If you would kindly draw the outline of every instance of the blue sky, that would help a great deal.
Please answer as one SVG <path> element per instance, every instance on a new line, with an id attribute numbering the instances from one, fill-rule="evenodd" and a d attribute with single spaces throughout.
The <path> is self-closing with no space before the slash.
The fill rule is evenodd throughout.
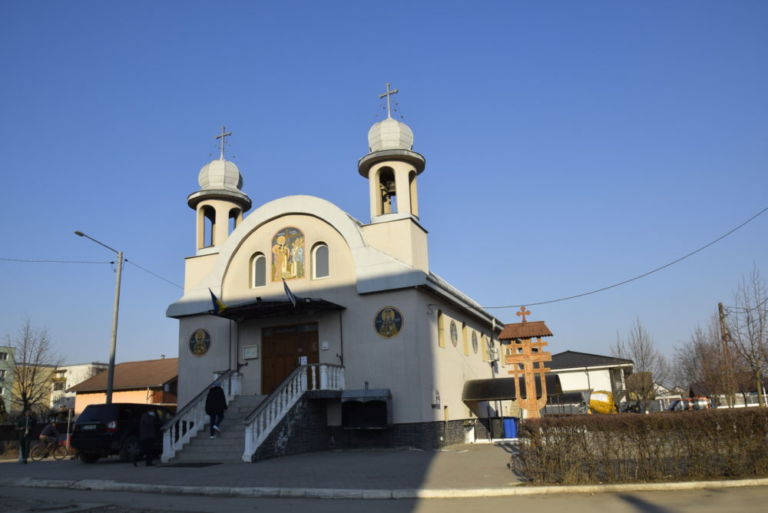
<path id="1" fill-rule="evenodd" d="M 183 282 L 183 258 L 194 253 L 194 215 L 184 199 L 197 189 L 198 169 L 217 155 L 214 136 L 223 124 L 233 131 L 228 152 L 244 174 L 244 190 L 257 205 L 289 194 L 311 194 L 328 199 L 362 221 L 369 220 L 367 183 L 356 171 L 356 161 L 367 152 L 366 130 L 384 115 L 378 95 L 390 81 L 398 90 L 399 113 L 415 132 L 415 150 L 426 156 L 428 166 L 419 179 L 421 221 L 429 231 L 431 269 L 484 305 L 527 304 L 577 294 L 623 280 L 669 262 L 718 237 L 768 205 L 768 3 L 760 1 L 595 2 L 236 2 L 232 1 L 42 2 L 7 0 L 0 4 L 0 147 L 4 156 L 0 259 L 111 260 L 109 252 L 72 234 L 77 229 L 125 252 L 127 258 L 179 284 Z M 603 353 L 638 318 L 668 355 L 714 312 L 718 301 L 729 303 L 740 278 L 756 265 L 766 275 L 768 212 L 725 240 L 679 264 L 631 284 L 577 300 L 531 307 L 533 320 L 545 320 L 555 334 L 550 349 Z M 26 318 L 46 329 L 67 363 L 107 359 L 115 274 L 110 265 L 16 263 L 0 260 L 0 334 L 13 334 Z M 177 322 L 164 316 L 166 306 L 180 296 L 180 290 L 130 265 L 124 271 L 117 361 L 177 355 Z M 516 322 L 515 309 L 492 311 L 506 322 Z"/>

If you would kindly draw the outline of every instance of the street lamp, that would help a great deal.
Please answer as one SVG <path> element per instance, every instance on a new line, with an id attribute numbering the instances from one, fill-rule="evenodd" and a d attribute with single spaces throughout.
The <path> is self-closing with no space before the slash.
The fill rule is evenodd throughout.
<path id="1" fill-rule="evenodd" d="M 106 404 L 112 404 L 112 399 L 114 378 L 115 358 L 117 336 L 118 320 L 119 304 L 121 281 L 121 277 L 123 261 L 123 255 L 122 251 L 118 251 L 80 231 L 73 232 L 80 237 L 84 237 L 108 249 L 117 255 L 117 272 L 114 301 L 113 314 L 113 321 L 110 354 L 108 369 L 106 400 Z"/>

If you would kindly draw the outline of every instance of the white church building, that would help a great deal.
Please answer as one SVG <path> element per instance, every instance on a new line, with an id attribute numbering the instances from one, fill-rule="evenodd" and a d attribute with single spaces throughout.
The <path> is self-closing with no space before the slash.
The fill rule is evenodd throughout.
<path id="1" fill-rule="evenodd" d="M 266 457 L 328 448 L 378 445 L 434 447 L 463 441 L 478 419 L 488 415 L 487 404 L 463 401 L 462 392 L 467 380 L 494 378 L 499 372 L 497 335 L 502 324 L 471 299 L 430 271 L 427 231 L 419 213 L 418 178 L 425 169 L 425 158 L 413 150 L 413 133 L 407 125 L 390 117 L 388 87 L 386 92 L 388 118 L 374 124 L 368 132 L 369 152 L 357 161 L 359 174 L 369 182 L 370 220 L 362 223 L 333 203 L 314 196 L 285 196 L 251 208 L 252 200 L 242 191 L 243 178 L 236 164 L 225 159 L 223 141 L 228 134 L 222 129 L 220 158 L 207 163 L 198 173 L 199 190 L 189 195 L 186 202 L 195 212 L 195 253 L 185 259 L 184 295 L 168 307 L 167 316 L 179 319 L 179 349 L 178 414 L 165 434 L 164 459 L 202 459 L 216 446 L 216 458 L 252 461 Z M 222 383 L 231 402 L 222 429 L 243 431 L 242 439 L 225 450 L 220 439 L 210 440 L 202 428 L 207 421 L 202 408 L 206 392 L 216 378 Z"/>

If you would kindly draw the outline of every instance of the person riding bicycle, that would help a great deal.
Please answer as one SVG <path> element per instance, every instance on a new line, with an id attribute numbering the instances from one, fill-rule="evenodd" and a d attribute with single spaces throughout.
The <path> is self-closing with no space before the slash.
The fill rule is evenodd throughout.
<path id="1" fill-rule="evenodd" d="M 57 429 L 54 421 L 50 421 L 42 430 L 39 436 L 39 440 L 44 443 L 47 447 L 54 448 L 58 443 L 59 433 Z"/>

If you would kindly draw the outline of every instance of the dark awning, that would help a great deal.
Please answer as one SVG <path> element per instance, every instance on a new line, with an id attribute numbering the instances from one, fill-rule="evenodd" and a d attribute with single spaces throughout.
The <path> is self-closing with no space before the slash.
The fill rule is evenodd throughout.
<path id="1" fill-rule="evenodd" d="M 359 402 L 378 401 L 388 401 L 391 397 L 390 389 L 360 389 L 356 390 L 344 390 L 341 395 L 341 402 L 355 401 Z"/>
<path id="2" fill-rule="evenodd" d="M 240 322 L 244 320 L 297 315 L 310 315 L 317 312 L 324 311 L 336 311 L 346 309 L 342 306 L 322 299 L 304 298 L 298 298 L 297 302 L 295 306 L 288 300 L 264 300 L 258 299 L 252 302 L 241 304 L 231 305 L 219 313 L 210 312 L 211 314 Z"/>
<path id="3" fill-rule="evenodd" d="M 516 400 L 515 385 L 515 378 L 503 378 L 476 380 L 467 381 L 464 386 L 462 397 L 463 401 L 483 401 L 506 400 Z M 562 392 L 559 376 L 555 374 L 548 374 L 545 376 L 547 391 L 548 394 L 556 394 Z M 519 387 L 522 398 L 527 398 L 527 392 L 525 386 L 524 378 L 519 378 Z M 536 397 L 540 399 L 541 395 L 540 382 L 536 379 Z"/>

